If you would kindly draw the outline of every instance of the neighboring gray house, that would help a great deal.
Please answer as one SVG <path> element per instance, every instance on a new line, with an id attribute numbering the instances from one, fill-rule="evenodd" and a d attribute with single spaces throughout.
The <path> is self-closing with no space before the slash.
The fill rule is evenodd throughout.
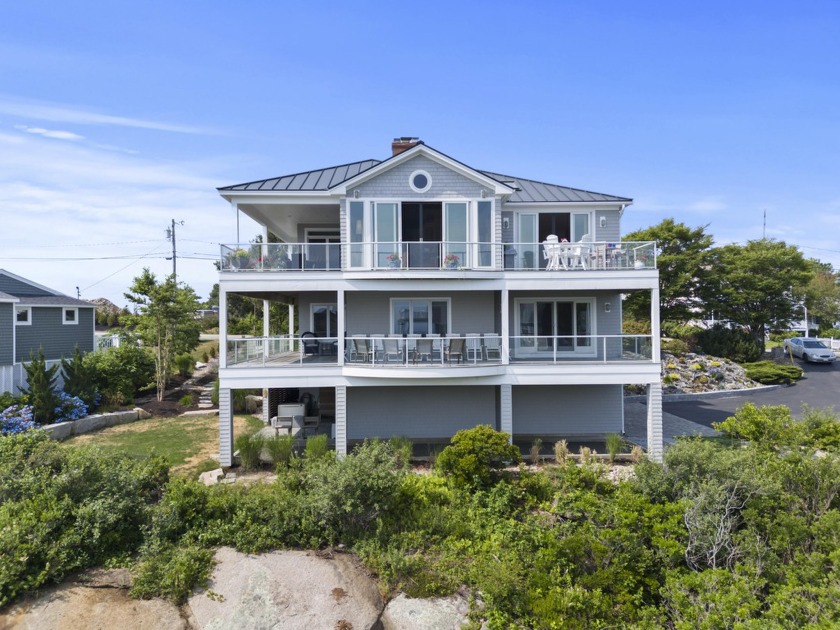
<path id="1" fill-rule="evenodd" d="M 220 276 L 220 448 L 222 465 L 231 465 L 233 450 L 231 389 L 266 389 L 264 419 L 296 412 L 280 403 L 301 399 L 299 410 L 330 431 L 339 454 L 366 438 L 406 436 L 418 443 L 444 443 L 459 430 L 486 423 L 509 433 L 517 443 L 565 438 L 571 441 L 596 440 L 624 428 L 623 384 L 646 386 L 650 456 L 658 459 L 662 449 L 658 279 L 654 242 L 621 242 L 620 221 L 630 199 L 478 170 L 462 163 L 412 138 L 397 138 L 387 160 L 369 160 L 220 188 L 221 197 L 263 226 L 263 243 L 222 245 Z M 264 336 L 236 340 L 227 336 L 227 299 L 231 293 L 288 305 L 288 325 L 282 335 L 269 336 L 270 322 L 264 321 Z M 622 332 L 622 294 L 638 291 L 651 293 L 651 335 L 629 335 Z"/>
<path id="2" fill-rule="evenodd" d="M 82 352 L 91 352 L 94 348 L 95 305 L 65 295 L 0 268 L 0 392 L 9 391 L 17 395 L 20 386 L 25 384 L 26 375 L 22 364 L 29 361 L 32 352 L 37 353 L 41 347 L 50 365 L 72 355 L 77 345 Z"/>

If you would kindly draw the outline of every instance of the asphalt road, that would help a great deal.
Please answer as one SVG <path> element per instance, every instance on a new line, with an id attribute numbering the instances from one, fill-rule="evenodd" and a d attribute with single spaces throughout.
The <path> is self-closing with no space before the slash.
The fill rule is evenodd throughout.
<path id="1" fill-rule="evenodd" d="M 748 402 L 758 405 L 788 405 L 796 418 L 801 415 L 802 405 L 806 404 L 812 408 L 832 408 L 840 414 L 840 360 L 828 365 L 822 364 L 807 364 L 797 360 L 797 364 L 803 368 L 804 376 L 796 384 L 767 391 L 747 392 L 724 398 L 704 399 L 663 403 L 663 410 L 667 413 L 710 427 L 712 422 L 720 422 L 732 415 L 739 408 Z"/>

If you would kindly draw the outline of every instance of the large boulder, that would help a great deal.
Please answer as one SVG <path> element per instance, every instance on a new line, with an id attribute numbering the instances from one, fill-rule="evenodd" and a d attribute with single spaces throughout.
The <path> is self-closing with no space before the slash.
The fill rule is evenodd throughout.
<path id="1" fill-rule="evenodd" d="M 296 551 L 273 552 L 256 556 L 243 554 L 229 548 L 220 548 L 215 555 L 216 563 L 208 590 L 194 593 L 188 603 L 196 624 L 204 630 L 226 630 L 230 628 L 283 628 L 287 630 L 322 628 L 352 628 L 357 630 L 375 628 L 384 604 L 376 584 L 357 564 L 352 556 L 340 553 L 330 554 Z"/>
<path id="2" fill-rule="evenodd" d="M 469 602 L 459 594 L 448 597 L 425 599 L 418 599 L 410 598 L 404 594 L 400 594 L 388 603 L 380 619 L 382 630 L 413 630 L 417 629 L 458 630 L 468 622 Z"/>

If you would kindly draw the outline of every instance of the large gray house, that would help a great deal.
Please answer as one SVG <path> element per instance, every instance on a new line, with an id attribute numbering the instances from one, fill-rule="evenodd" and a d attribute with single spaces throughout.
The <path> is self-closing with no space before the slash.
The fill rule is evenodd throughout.
<path id="1" fill-rule="evenodd" d="M 0 268 L 0 392 L 11 392 L 17 394 L 21 385 L 25 385 L 27 378 L 22 364 L 28 362 L 32 353 L 42 349 L 49 365 L 56 363 L 63 357 L 70 357 L 78 346 L 82 352 L 93 351 L 94 344 L 95 305 L 65 295 Z"/>
<path id="2" fill-rule="evenodd" d="M 621 219 L 631 199 L 479 170 L 410 137 L 393 141 L 390 156 L 220 188 L 221 197 L 263 226 L 262 242 L 222 245 L 220 275 L 220 448 L 222 465 L 233 463 L 232 389 L 265 389 L 264 417 L 286 430 L 285 420 L 294 420 L 293 431 L 328 431 L 339 454 L 366 438 L 406 436 L 418 443 L 445 442 L 459 430 L 486 423 L 509 433 L 516 443 L 564 438 L 571 442 L 593 440 L 624 429 L 623 384 L 641 384 L 647 389 L 649 455 L 659 459 L 662 447 L 658 296 L 655 243 L 621 241 Z M 227 335 L 227 298 L 233 293 L 285 305 L 282 334 L 269 334 L 273 324 L 266 317 L 263 336 L 235 340 Z M 651 293 L 651 335 L 623 334 L 622 295 L 637 291 Z"/>

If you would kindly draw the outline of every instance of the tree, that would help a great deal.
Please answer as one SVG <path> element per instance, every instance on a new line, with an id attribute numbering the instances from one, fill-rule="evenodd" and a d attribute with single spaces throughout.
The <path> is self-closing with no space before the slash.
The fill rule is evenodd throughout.
<path id="1" fill-rule="evenodd" d="M 182 283 L 178 284 L 173 274 L 169 276 L 159 283 L 154 275 L 146 267 L 140 276 L 135 278 L 129 292 L 124 294 L 127 300 L 136 305 L 134 313 L 123 317 L 123 322 L 130 327 L 143 343 L 154 351 L 157 399 L 162 401 L 172 368 L 175 354 L 192 351 L 198 344 L 201 325 L 194 315 L 198 307 L 198 299 L 193 289 Z"/>
<path id="2" fill-rule="evenodd" d="M 804 304 L 808 310 L 809 321 L 817 321 L 820 325 L 820 329 L 832 328 L 840 318 L 840 287 L 838 283 L 840 275 L 834 272 L 831 265 L 814 259 L 807 260 L 812 270 L 812 277 L 805 287 L 805 297 Z"/>
<path id="3" fill-rule="evenodd" d="M 56 391 L 57 373 L 59 369 L 58 363 L 47 367 L 43 348 L 39 348 L 37 357 L 33 351 L 30 355 L 30 362 L 23 365 L 27 375 L 28 388 L 21 387 L 20 391 L 29 397 L 29 403 L 33 407 L 36 422 L 42 425 L 51 424 L 56 414 L 55 410 L 59 403 L 59 398 Z"/>
<path id="4" fill-rule="evenodd" d="M 799 317 L 799 305 L 805 296 L 804 287 L 811 278 L 811 269 L 798 248 L 770 239 L 751 240 L 744 246 L 734 244 L 714 249 L 712 253 L 712 272 L 708 277 L 712 291 L 706 308 L 718 314 L 719 318 L 744 327 L 763 345 L 767 329 L 784 329 Z"/>
<path id="5" fill-rule="evenodd" d="M 77 396 L 83 400 L 91 412 L 99 405 L 100 396 L 96 384 L 96 373 L 92 363 L 86 363 L 82 353 L 77 345 L 71 359 L 61 358 L 61 368 L 64 386 L 64 391 L 73 396 Z"/>
<path id="6" fill-rule="evenodd" d="M 705 298 L 706 277 L 709 271 L 709 258 L 713 241 L 712 236 L 705 233 L 706 226 L 691 229 L 683 223 L 675 223 L 674 219 L 668 218 L 657 225 L 624 235 L 626 241 L 657 241 L 657 257 L 660 291 L 660 316 L 663 321 L 685 322 L 696 316 Z M 645 320 L 650 316 L 650 292 L 634 292 L 628 296 L 623 305 L 624 312 L 634 319 Z"/>

